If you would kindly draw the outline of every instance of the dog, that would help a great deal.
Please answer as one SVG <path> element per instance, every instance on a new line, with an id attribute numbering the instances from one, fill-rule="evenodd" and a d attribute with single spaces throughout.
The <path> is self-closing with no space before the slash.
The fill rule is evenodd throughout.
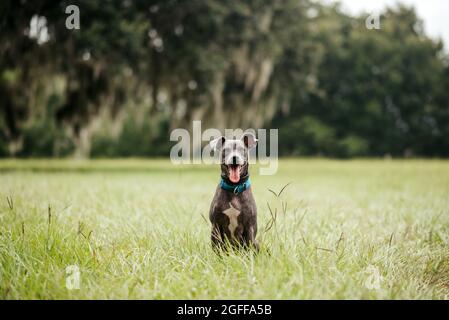
<path id="1" fill-rule="evenodd" d="M 257 207 L 252 192 L 249 177 L 249 150 L 257 146 L 257 138 L 251 133 L 245 133 L 241 139 L 227 139 L 224 137 L 220 137 L 210 142 L 211 149 L 219 152 L 221 168 L 221 180 L 216 189 L 215 195 L 211 203 L 209 216 L 212 226 L 211 239 L 213 250 L 224 249 L 227 243 L 233 247 L 244 248 L 254 248 L 257 252 L 260 246 L 256 240 L 257 228 Z"/>

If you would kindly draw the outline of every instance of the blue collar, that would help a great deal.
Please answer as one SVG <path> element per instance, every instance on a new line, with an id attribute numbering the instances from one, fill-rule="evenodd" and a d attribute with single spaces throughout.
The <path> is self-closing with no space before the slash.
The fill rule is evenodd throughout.
<path id="1" fill-rule="evenodd" d="M 235 194 L 239 194 L 246 190 L 250 187 L 251 184 L 249 178 L 245 181 L 241 183 L 234 185 L 228 183 L 222 178 L 220 182 L 220 187 L 224 190 L 232 192 Z"/>

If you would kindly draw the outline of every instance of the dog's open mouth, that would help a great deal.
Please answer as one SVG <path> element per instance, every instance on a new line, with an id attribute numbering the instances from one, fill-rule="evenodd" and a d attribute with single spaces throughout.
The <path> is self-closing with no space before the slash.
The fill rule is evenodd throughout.
<path id="1" fill-rule="evenodd" d="M 240 174 L 242 166 L 240 165 L 228 165 L 229 176 L 229 180 L 233 183 L 238 183 L 240 179 Z"/>

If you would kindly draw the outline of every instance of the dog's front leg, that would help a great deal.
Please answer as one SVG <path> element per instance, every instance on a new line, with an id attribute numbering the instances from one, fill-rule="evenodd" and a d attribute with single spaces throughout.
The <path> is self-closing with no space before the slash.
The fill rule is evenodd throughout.
<path id="1" fill-rule="evenodd" d="M 249 248 L 253 248 L 257 251 L 259 251 L 259 245 L 256 239 L 255 238 L 255 230 L 253 226 L 249 226 L 245 228 L 243 236 L 244 236 L 244 240 L 245 246 Z"/>
<path id="2" fill-rule="evenodd" d="M 213 249 L 216 251 L 220 250 L 223 247 L 224 243 L 223 241 L 224 239 L 223 235 L 224 236 L 223 232 L 218 224 L 213 224 L 212 226 L 211 237 L 211 241 Z"/>

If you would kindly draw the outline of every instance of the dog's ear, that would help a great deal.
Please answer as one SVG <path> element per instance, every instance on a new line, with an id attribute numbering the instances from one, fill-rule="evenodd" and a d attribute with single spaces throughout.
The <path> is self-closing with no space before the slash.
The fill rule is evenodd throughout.
<path id="1" fill-rule="evenodd" d="M 226 138 L 222 136 L 220 137 L 215 139 L 211 141 L 210 142 L 209 144 L 212 150 L 216 151 L 220 151 L 222 148 L 225 142 Z"/>
<path id="2" fill-rule="evenodd" d="M 257 141 L 258 141 L 253 133 L 249 132 L 246 132 L 242 137 L 242 139 L 245 145 L 248 149 L 252 149 L 253 148 L 257 145 Z"/>

